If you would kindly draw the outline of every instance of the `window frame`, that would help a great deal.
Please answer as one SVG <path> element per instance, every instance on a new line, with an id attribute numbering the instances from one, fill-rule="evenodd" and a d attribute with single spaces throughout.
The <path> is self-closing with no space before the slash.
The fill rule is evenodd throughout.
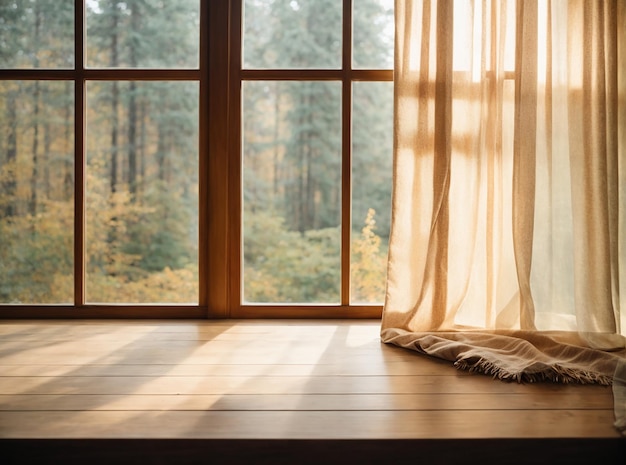
<path id="1" fill-rule="evenodd" d="M 352 85 L 356 82 L 393 82 L 393 70 L 353 68 L 352 48 L 353 0 L 342 0 L 342 56 L 341 69 L 244 69 L 242 65 L 243 1 L 234 1 L 231 16 L 231 68 L 233 73 L 231 99 L 232 114 L 231 118 L 232 132 L 230 152 L 232 156 L 231 161 L 229 196 L 231 203 L 229 222 L 235 244 L 242 244 L 241 227 L 242 196 L 241 115 L 241 90 L 244 81 L 332 81 L 341 83 L 342 91 L 341 112 L 342 132 L 341 241 L 341 263 L 340 304 L 288 304 L 242 303 L 242 246 L 232 248 L 230 255 L 230 285 L 231 317 L 240 318 L 381 318 L 382 304 L 350 304 L 350 274 L 352 220 L 351 216 L 352 156 Z"/>
<path id="2" fill-rule="evenodd" d="M 352 0 L 342 0 L 342 69 L 242 69 L 242 24 L 243 0 L 200 0 L 199 65 L 196 69 L 85 68 L 86 0 L 77 0 L 74 5 L 74 69 L 0 69 L 0 80 L 58 80 L 74 82 L 74 175 L 74 303 L 65 305 L 51 304 L 0 304 L 0 318 L 381 318 L 382 304 L 350 304 L 351 166 L 352 143 L 351 134 L 352 86 L 354 82 L 365 81 L 372 82 L 393 81 L 393 69 L 352 69 Z M 199 86 L 199 181 L 198 304 L 91 304 L 85 302 L 85 180 L 86 86 L 88 81 L 196 81 Z M 342 82 L 341 112 L 342 132 L 341 300 L 339 304 L 242 304 L 242 256 L 241 213 L 242 205 L 241 98 L 242 82 L 256 80 L 305 80 Z"/>

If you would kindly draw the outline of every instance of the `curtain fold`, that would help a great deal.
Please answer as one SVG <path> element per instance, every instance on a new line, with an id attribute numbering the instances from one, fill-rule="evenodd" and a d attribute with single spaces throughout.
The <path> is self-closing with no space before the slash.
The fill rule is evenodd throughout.
<path id="1" fill-rule="evenodd" d="M 438 0 L 396 0 L 394 187 L 387 288 L 381 331 L 381 340 L 454 361 L 459 367 L 482 371 L 506 379 L 611 383 L 618 361 L 623 360 L 626 329 L 626 183 L 625 0 L 592 1 L 576 0 Z"/>

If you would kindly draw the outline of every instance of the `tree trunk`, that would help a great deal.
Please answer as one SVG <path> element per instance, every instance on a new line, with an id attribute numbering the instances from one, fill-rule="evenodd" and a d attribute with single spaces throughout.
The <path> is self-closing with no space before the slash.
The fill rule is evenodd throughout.
<path id="1" fill-rule="evenodd" d="M 33 131 L 32 154 L 32 171 L 30 183 L 30 189 L 29 212 L 32 216 L 36 216 L 38 199 L 37 185 L 39 166 L 38 154 L 39 132 L 39 111 L 40 89 L 40 82 L 36 80 L 34 83 L 33 100 L 34 104 L 33 109 Z M 38 47 L 41 27 L 41 14 L 39 8 L 39 3 L 36 3 L 34 13 L 35 17 L 34 42 Z M 35 53 L 33 61 L 34 68 L 40 67 L 37 56 Z"/>
<path id="2" fill-rule="evenodd" d="M 304 157 L 304 136 L 301 132 L 298 138 L 297 157 L 298 192 L 296 199 L 297 203 L 295 207 L 296 213 L 294 219 L 297 225 L 297 230 L 302 234 L 306 230 L 305 223 L 306 209 L 306 205 L 304 201 L 305 189 Z M 303 122 L 300 117 L 299 126 L 302 127 Z M 300 103 L 302 106 L 302 99 Z"/>
<path id="3" fill-rule="evenodd" d="M 52 190 L 50 178 L 51 154 L 50 156 L 52 140 L 51 129 L 50 125 L 47 121 L 44 125 L 44 145 L 43 158 L 42 162 L 44 167 L 44 181 L 43 179 L 45 198 L 50 200 L 52 197 Z"/>
<path id="4" fill-rule="evenodd" d="M 273 163 L 273 193 L 274 199 L 277 199 L 279 194 L 280 178 L 280 144 L 278 143 L 280 135 L 279 125 L 280 123 L 280 83 L 278 80 L 275 85 L 274 119 L 274 140 Z"/>
<path id="5" fill-rule="evenodd" d="M 8 129 L 6 153 L 6 162 L 9 168 L 9 178 L 4 184 L 4 190 L 8 199 L 4 211 L 4 217 L 12 217 L 17 215 L 17 205 L 16 192 L 17 184 L 16 179 L 17 147 L 17 105 L 16 101 L 19 90 L 14 94 L 10 92 L 7 99 L 7 111 Z"/>
<path id="6" fill-rule="evenodd" d="M 137 132 L 136 128 L 137 124 L 136 81 L 131 81 L 129 92 L 128 115 L 128 182 L 132 202 L 136 202 L 137 186 L 137 150 L 136 146 Z M 137 56 L 137 47 L 136 40 L 131 40 L 130 45 L 130 68 L 136 68 L 138 63 Z M 135 4 L 131 10 L 131 30 L 136 31 L 139 26 L 140 18 L 138 8 Z"/>
<path id="7" fill-rule="evenodd" d="M 113 81 L 112 85 L 111 106 L 111 134 L 110 173 L 110 190 L 111 194 L 116 193 L 118 181 L 118 134 L 119 118 L 118 114 L 119 102 L 119 85 L 118 81 Z M 110 67 L 114 68 L 119 65 L 118 44 L 118 27 L 119 21 L 118 14 L 117 2 L 113 2 L 113 7 L 111 37 L 111 46 Z M 114 226 L 111 226 L 107 234 L 107 243 L 113 244 L 117 242 L 117 232 Z M 117 217 L 110 218 L 114 224 L 117 219 Z M 114 277 L 117 273 L 113 271 L 109 273 Z"/>
<path id="8" fill-rule="evenodd" d="M 69 201 L 73 197 L 74 183 L 74 173 L 72 160 L 73 158 L 73 153 L 71 152 L 73 144 L 71 126 L 72 128 L 72 121 L 73 107 L 71 102 L 67 102 L 65 106 L 64 119 L 64 159 L 63 190 L 63 200 Z M 65 95 L 70 95 L 71 86 L 69 82 L 66 82 L 65 87 L 66 90 Z"/>
<path id="9" fill-rule="evenodd" d="M 130 96 L 128 112 L 128 142 L 129 146 L 128 153 L 128 178 L 129 188 L 131 195 L 131 199 L 134 203 L 136 199 L 137 189 L 137 151 L 136 146 L 137 132 L 136 128 L 137 124 L 137 108 L 135 95 L 136 89 L 136 83 L 133 81 L 130 82 Z"/>
<path id="10" fill-rule="evenodd" d="M 119 87 L 117 81 L 113 81 L 112 85 L 111 114 L 111 125 L 112 123 L 111 134 L 110 187 L 111 193 L 115 193 L 117 188 L 118 181 L 117 177 L 118 167 L 118 125 Z M 114 2 L 114 11 L 112 15 L 112 25 L 111 48 L 110 67 L 114 68 L 118 66 L 119 62 L 118 49 L 118 13 L 117 4 Z"/>
<path id="11" fill-rule="evenodd" d="M 139 137 L 140 141 L 138 153 L 139 161 L 139 178 L 138 193 L 140 196 L 143 195 L 146 176 L 146 162 L 145 158 L 146 156 L 145 152 L 146 142 L 146 126 L 145 122 L 146 114 L 146 107 L 145 102 L 141 102 L 140 109 L 139 121 L 140 125 L 139 129 L 140 135 Z"/>
<path id="12" fill-rule="evenodd" d="M 157 151 L 156 155 L 158 167 L 158 177 L 159 181 L 165 181 L 166 177 L 165 169 L 166 155 L 166 147 L 164 138 L 166 129 L 160 125 L 158 131 L 158 136 Z"/>
<path id="13" fill-rule="evenodd" d="M 32 172 L 30 182 L 30 193 L 29 206 L 28 210 L 31 215 L 35 217 L 37 210 L 38 197 L 37 188 L 37 183 L 39 166 L 38 153 L 39 131 L 39 122 L 38 124 L 39 112 L 40 84 L 39 81 L 35 81 L 34 84 L 33 99 L 34 103 L 33 112 L 33 131 L 32 154 Z"/>

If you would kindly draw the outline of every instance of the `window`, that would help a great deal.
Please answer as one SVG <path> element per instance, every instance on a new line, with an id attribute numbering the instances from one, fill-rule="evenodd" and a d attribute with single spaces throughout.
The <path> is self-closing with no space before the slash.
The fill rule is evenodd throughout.
<path id="1" fill-rule="evenodd" d="M 391 0 L 223 0 L 178 2 L 93 0 L 82 2 L 35 0 L 4 3 L 0 25 L 0 116 L 2 131 L 0 142 L 0 315 L 13 316 L 116 316 L 227 317 L 310 316 L 378 317 L 383 297 L 391 193 L 393 12 Z"/>
<path id="2" fill-rule="evenodd" d="M 250 314 L 254 304 L 319 304 L 347 306 L 382 302 L 384 295 L 385 258 L 389 224 L 391 174 L 393 17 L 392 2 L 365 0 L 345 2 L 335 0 L 278 2 L 246 0 L 243 14 L 243 64 L 240 76 L 242 107 L 241 141 L 242 205 L 238 210 L 242 212 L 242 257 L 233 256 L 233 268 L 241 265 L 241 285 L 235 287 Z"/>

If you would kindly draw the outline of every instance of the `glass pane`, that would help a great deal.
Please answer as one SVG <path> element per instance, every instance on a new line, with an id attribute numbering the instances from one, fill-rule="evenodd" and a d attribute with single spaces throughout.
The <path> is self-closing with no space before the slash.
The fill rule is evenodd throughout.
<path id="1" fill-rule="evenodd" d="M 243 250 L 243 299 L 247 302 L 302 303 L 338 303 L 340 298 L 341 138 L 341 84 L 337 82 L 310 82 L 259 81 L 243 83 Z"/>
<path id="2" fill-rule="evenodd" d="M 199 55 L 199 0 L 181 0 L 173 1 L 151 0 L 87 0 L 86 16 L 87 36 L 87 65 L 91 67 L 166 68 L 197 68 Z"/>
<path id="3" fill-rule="evenodd" d="M 16 0 L 0 2 L 0 68 L 74 68 L 74 2 L 70 0 Z"/>
<path id="4" fill-rule="evenodd" d="M 341 67 L 342 45 L 342 0 L 245 0 L 243 24 L 244 35 L 243 60 L 244 68 L 298 68 L 326 69 Z"/>
<path id="5" fill-rule="evenodd" d="M 45 303 L 72 303 L 73 297 L 74 157 L 74 86 L 69 82 L 31 81 L 0 81 L 0 303 L 40 304 Z"/>
<path id="6" fill-rule="evenodd" d="M 89 302 L 135 303 L 195 303 L 198 298 L 198 87 L 196 82 L 89 82 L 87 88 L 86 248 L 86 297 Z"/>
<path id="7" fill-rule="evenodd" d="M 358 82 L 353 84 L 352 171 L 352 227 L 351 250 L 351 303 L 382 303 L 384 298 L 386 275 L 386 262 L 390 225 L 393 147 L 393 82 Z"/>
<path id="8" fill-rule="evenodd" d="M 355 68 L 378 69 L 393 69 L 394 43 L 394 0 L 353 0 L 353 64 Z"/>

